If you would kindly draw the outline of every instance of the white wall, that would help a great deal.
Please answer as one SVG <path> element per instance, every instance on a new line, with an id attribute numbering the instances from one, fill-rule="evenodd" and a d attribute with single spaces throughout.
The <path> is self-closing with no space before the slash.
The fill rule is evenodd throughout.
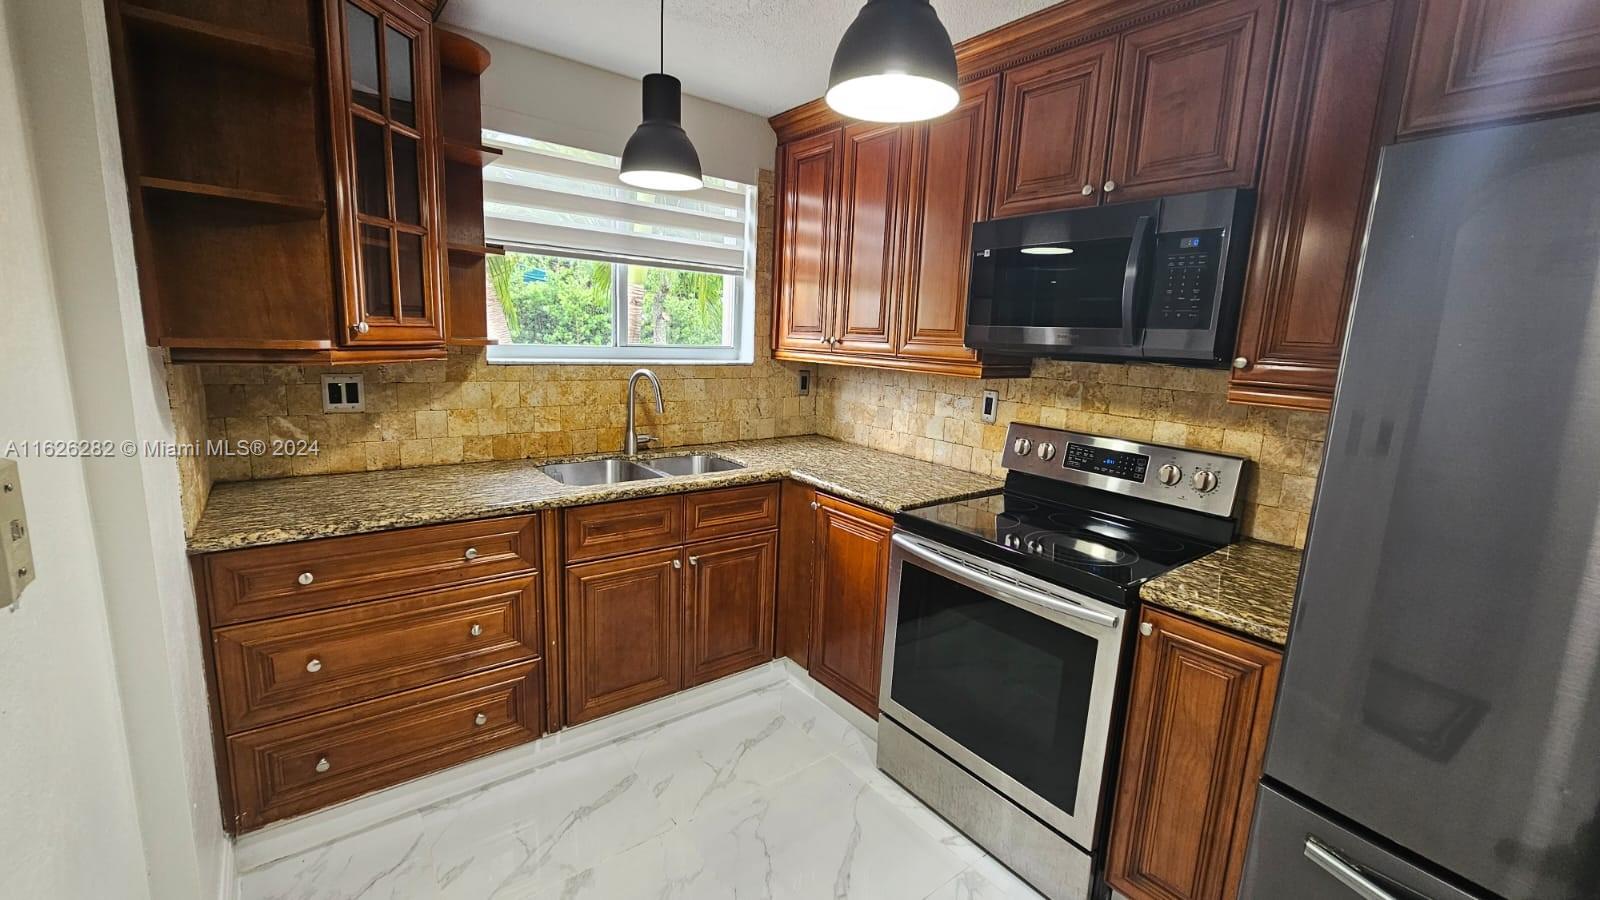
<path id="1" fill-rule="evenodd" d="M 215 897 L 233 888 L 231 846 L 221 829 L 193 591 L 184 552 L 177 472 L 172 459 L 136 457 L 23 462 L 23 476 L 39 576 L 18 613 L 0 616 L 0 855 L 0 897 L 184 900 Z M 0 170 L 5 174 L 0 235 L 0 447 L 11 437 L 172 440 L 161 359 L 144 346 L 101 0 L 3 0 L 6 54 L 0 69 Z"/>
<path id="2" fill-rule="evenodd" d="M 641 81 L 480 34 L 470 34 L 490 50 L 493 60 L 482 81 L 485 127 L 620 156 L 642 116 Z M 684 126 L 695 145 L 706 174 L 753 184 L 757 170 L 773 168 L 776 137 L 763 117 L 695 97 L 684 96 Z"/>

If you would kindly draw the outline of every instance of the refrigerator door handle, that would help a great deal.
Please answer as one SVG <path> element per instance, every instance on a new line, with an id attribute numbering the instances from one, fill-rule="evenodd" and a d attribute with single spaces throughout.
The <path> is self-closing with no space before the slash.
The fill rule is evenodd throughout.
<path id="1" fill-rule="evenodd" d="M 1346 861 L 1337 853 L 1313 837 L 1307 836 L 1304 847 L 1304 855 L 1363 900 L 1401 900 L 1397 896 L 1384 889 Z"/>

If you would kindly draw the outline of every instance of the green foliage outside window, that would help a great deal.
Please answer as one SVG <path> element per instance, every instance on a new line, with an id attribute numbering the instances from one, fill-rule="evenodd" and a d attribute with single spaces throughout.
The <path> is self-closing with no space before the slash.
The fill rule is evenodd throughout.
<path id="1" fill-rule="evenodd" d="M 488 281 L 504 312 L 514 344 L 572 346 L 606 346 L 612 344 L 613 280 L 615 269 L 613 264 L 535 254 L 512 253 L 488 259 Z M 629 314 L 636 319 L 636 329 L 624 323 L 617 330 L 622 343 L 675 346 L 719 346 L 724 344 L 725 276 L 642 266 L 628 266 Z"/>

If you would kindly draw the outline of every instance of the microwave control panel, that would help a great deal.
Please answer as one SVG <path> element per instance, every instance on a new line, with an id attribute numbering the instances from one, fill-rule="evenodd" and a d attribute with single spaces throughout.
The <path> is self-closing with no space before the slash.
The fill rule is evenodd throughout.
<path id="1" fill-rule="evenodd" d="M 1224 232 L 1220 229 L 1166 233 L 1157 235 L 1150 304 L 1145 325 L 1155 329 L 1203 329 L 1211 327 L 1220 274 L 1221 252 Z"/>

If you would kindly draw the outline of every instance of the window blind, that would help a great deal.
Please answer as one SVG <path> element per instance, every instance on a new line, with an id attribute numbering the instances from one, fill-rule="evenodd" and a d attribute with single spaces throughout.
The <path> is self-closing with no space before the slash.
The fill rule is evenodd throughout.
<path id="1" fill-rule="evenodd" d="M 753 188 L 737 182 L 707 177 L 703 188 L 690 192 L 666 194 L 638 190 L 619 182 L 620 158 L 486 129 L 484 143 L 502 150 L 504 154 L 484 170 L 486 236 L 489 241 L 552 255 L 633 262 L 728 274 L 744 274 Z"/>

